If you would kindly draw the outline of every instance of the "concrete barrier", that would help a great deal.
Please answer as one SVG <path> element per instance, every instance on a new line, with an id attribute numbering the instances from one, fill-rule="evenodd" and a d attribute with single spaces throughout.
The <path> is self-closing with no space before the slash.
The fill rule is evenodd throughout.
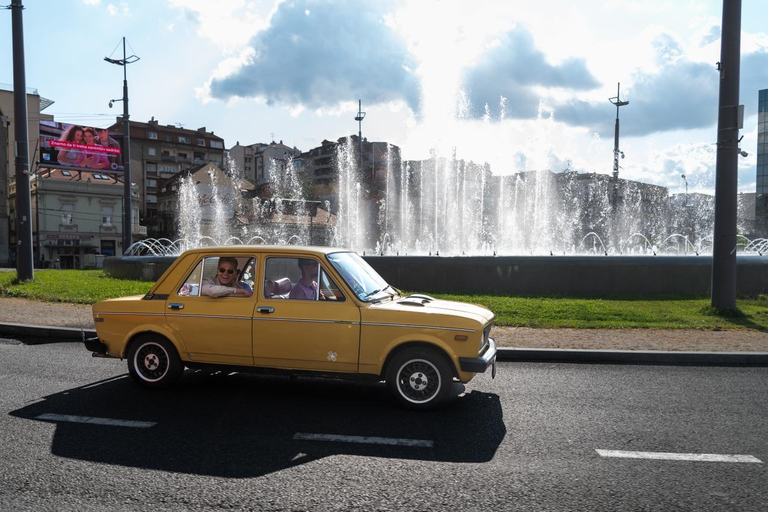
<path id="1" fill-rule="evenodd" d="M 392 285 L 402 289 L 433 292 L 495 293 L 515 295 L 560 295 L 579 296 L 708 294 L 711 288 L 712 256 L 482 256 L 462 257 L 418 256 L 365 256 L 366 260 Z M 157 280 L 176 257 L 140 256 L 136 257 L 109 257 L 104 262 L 104 271 L 112 276 L 126 279 Z M 737 294 L 755 295 L 768 292 L 768 257 L 752 256 L 738 256 L 737 261 Z"/>

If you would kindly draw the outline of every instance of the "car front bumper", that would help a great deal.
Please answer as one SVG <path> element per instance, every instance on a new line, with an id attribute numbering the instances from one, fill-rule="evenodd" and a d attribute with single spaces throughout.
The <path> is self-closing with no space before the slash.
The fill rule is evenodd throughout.
<path id="1" fill-rule="evenodd" d="M 489 337 L 489 343 L 487 348 L 483 355 L 475 358 L 459 358 L 460 368 L 462 372 L 481 373 L 485 372 L 489 366 L 493 368 L 492 376 L 495 377 L 495 367 L 497 350 L 494 339 Z"/>
<path id="2" fill-rule="evenodd" d="M 89 351 L 93 352 L 94 356 L 99 355 L 106 355 L 107 351 L 107 347 L 104 343 L 103 344 L 97 336 L 93 338 L 88 338 L 84 340 L 85 348 Z"/>

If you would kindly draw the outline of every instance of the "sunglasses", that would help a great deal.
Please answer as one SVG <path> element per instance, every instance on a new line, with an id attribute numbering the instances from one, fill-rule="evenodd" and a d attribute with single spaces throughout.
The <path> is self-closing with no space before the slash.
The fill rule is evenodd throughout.
<path id="1" fill-rule="evenodd" d="M 230 274 L 230 275 L 235 273 L 235 269 L 219 268 L 219 273 L 226 273 Z"/>

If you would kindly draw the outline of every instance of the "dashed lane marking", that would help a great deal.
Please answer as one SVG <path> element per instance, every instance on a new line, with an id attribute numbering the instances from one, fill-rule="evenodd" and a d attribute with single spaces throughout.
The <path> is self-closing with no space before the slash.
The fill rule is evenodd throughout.
<path id="1" fill-rule="evenodd" d="M 354 436 L 326 434 L 296 433 L 293 437 L 294 440 L 304 440 L 353 443 L 362 444 L 374 444 L 396 446 L 403 446 L 425 448 L 432 448 L 435 443 L 431 440 L 424 440 L 360 436 Z"/>
<path id="2" fill-rule="evenodd" d="M 753 463 L 757 463 L 762 464 L 762 461 L 751 455 L 735 455 L 713 454 L 679 453 L 651 452 L 633 451 L 607 450 L 596 449 L 596 452 L 602 457 L 620 458 L 643 459 L 681 461 L 712 462 Z"/>
<path id="3" fill-rule="evenodd" d="M 139 421 L 92 417 L 46 413 L 36 417 L 36 419 L 57 422 L 65 422 L 91 424 L 110 426 L 116 426 L 138 428 L 148 428 L 156 425 L 156 422 Z"/>

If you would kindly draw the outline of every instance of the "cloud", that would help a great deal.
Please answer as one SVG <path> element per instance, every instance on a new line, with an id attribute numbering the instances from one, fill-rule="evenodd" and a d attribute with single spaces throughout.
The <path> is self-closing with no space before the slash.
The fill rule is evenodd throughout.
<path id="1" fill-rule="evenodd" d="M 720 81 L 714 62 L 710 63 L 694 62 L 686 59 L 675 41 L 663 35 L 654 41 L 653 45 L 657 52 L 658 72 L 648 73 L 639 70 L 633 73 L 628 87 L 623 88 L 622 98 L 630 101 L 629 105 L 621 109 L 621 135 L 640 136 L 663 131 L 705 128 L 716 124 Z M 555 106 L 557 119 L 570 125 L 583 126 L 604 136 L 612 135 L 615 118 L 615 108 L 606 102 L 596 103 L 574 99 Z M 741 56 L 740 102 L 745 105 L 747 116 L 756 112 L 757 91 L 768 83 L 768 53 L 764 49 Z"/>
<path id="2" fill-rule="evenodd" d="M 225 77 L 213 77 L 210 84 L 210 93 L 213 98 L 252 97 L 265 99 L 268 104 L 278 104 L 294 107 L 300 105 L 310 108 L 317 108 L 361 98 L 370 103 L 380 103 L 404 99 L 414 110 L 419 101 L 419 83 L 413 71 L 414 65 L 404 43 L 385 22 L 386 12 L 380 4 L 345 0 L 331 2 L 323 0 L 297 0 L 280 4 L 271 18 L 269 27 L 256 34 L 249 44 L 253 51 L 251 58 L 236 71 Z"/>
<path id="3" fill-rule="evenodd" d="M 555 88 L 562 88 L 574 91 L 590 90 L 598 86 L 598 82 L 587 68 L 584 59 L 570 58 L 558 65 L 550 64 L 543 53 L 536 48 L 531 33 L 525 28 L 518 26 L 507 32 L 498 44 L 485 53 L 464 75 L 463 84 L 468 93 L 472 117 L 483 116 L 486 103 L 493 114 L 502 96 L 508 99 L 506 115 L 510 117 L 530 117 L 536 114 L 540 97 L 536 87 Z"/>

